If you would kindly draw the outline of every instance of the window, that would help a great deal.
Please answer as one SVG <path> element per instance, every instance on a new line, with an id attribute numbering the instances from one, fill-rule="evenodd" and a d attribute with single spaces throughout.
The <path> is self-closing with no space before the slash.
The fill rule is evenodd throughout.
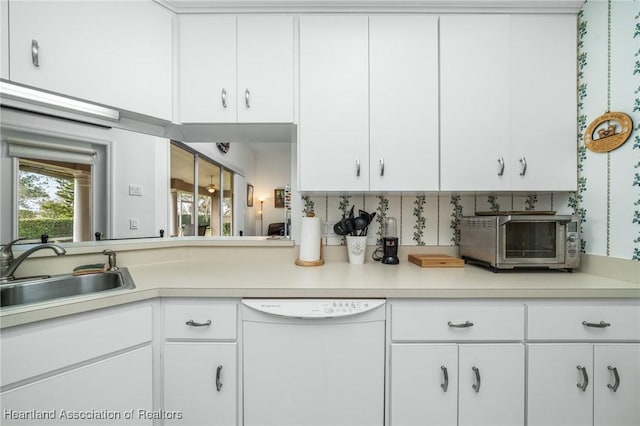
<path id="1" fill-rule="evenodd" d="M 2 142 L 7 144 L 6 154 L 14 164 L 13 178 L 17 196 L 12 221 L 4 226 L 10 226 L 12 238 L 17 238 L 32 242 L 38 242 L 46 237 L 49 242 L 76 242 L 93 240 L 96 228 L 102 232 L 106 229 L 106 214 L 102 213 L 94 217 L 94 212 L 106 212 L 105 194 L 106 170 L 105 166 L 106 150 L 105 146 L 74 139 L 67 139 L 34 133 L 22 132 L 9 132 L 9 136 Z"/>
<path id="2" fill-rule="evenodd" d="M 171 236 L 233 236 L 232 208 L 233 204 L 233 173 L 213 161 L 181 144 L 172 141 L 171 148 L 171 191 L 173 208 L 171 232 Z"/>
<path id="3" fill-rule="evenodd" d="M 87 165 L 20 158 L 19 162 L 18 213 L 18 238 L 37 241 L 46 238 L 60 242 L 91 240 L 91 166 Z"/>

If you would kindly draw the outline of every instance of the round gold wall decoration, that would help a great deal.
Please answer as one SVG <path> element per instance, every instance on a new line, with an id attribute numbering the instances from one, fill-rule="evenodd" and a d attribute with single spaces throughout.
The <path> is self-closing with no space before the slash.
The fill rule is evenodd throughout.
<path id="1" fill-rule="evenodd" d="M 584 141 L 587 148 L 594 152 L 602 153 L 611 151 L 624 144 L 631 134 L 633 128 L 631 119 L 627 114 L 620 112 L 608 112 L 595 119 L 587 128 L 585 132 Z M 604 123 L 607 126 L 601 127 Z"/>

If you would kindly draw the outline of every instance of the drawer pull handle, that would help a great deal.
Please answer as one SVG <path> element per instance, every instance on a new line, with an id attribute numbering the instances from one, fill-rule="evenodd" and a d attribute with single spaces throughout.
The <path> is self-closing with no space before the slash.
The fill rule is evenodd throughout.
<path id="1" fill-rule="evenodd" d="M 250 108 L 250 91 L 247 89 L 245 89 L 245 102 L 246 108 Z"/>
<path id="2" fill-rule="evenodd" d="M 39 44 L 37 40 L 33 39 L 32 42 L 31 47 L 32 63 L 34 67 L 39 67 Z"/>
<path id="3" fill-rule="evenodd" d="M 451 321 L 447 321 L 449 322 L 447 323 L 449 327 L 458 328 L 468 328 L 473 326 L 474 325 L 473 323 L 469 321 L 465 321 L 464 323 L 455 323 Z"/>
<path id="4" fill-rule="evenodd" d="M 583 383 L 578 383 L 576 387 L 580 388 L 584 393 L 586 390 L 589 382 L 587 373 L 586 368 L 580 365 L 579 364 L 576 368 L 582 372 L 583 379 Z"/>
<path id="5" fill-rule="evenodd" d="M 207 322 L 196 322 L 190 319 L 185 324 L 189 326 L 195 327 L 210 326 L 212 323 L 212 321 L 210 320 L 205 321 Z"/>
<path id="6" fill-rule="evenodd" d="M 607 388 L 611 389 L 614 392 L 616 392 L 620 384 L 620 378 L 616 367 L 608 366 L 607 365 L 607 369 L 612 372 L 613 372 L 615 381 L 613 385 L 609 384 L 607 384 Z"/>
<path id="7" fill-rule="evenodd" d="M 220 392 L 223 386 L 223 384 L 221 381 L 221 377 L 222 365 L 218 365 L 217 367 L 216 374 L 216 388 L 218 392 Z"/>
<path id="8" fill-rule="evenodd" d="M 523 157 L 519 159 L 521 169 L 520 170 L 520 176 L 524 176 L 526 174 L 527 166 L 526 158 L 524 157 Z"/>
<path id="9" fill-rule="evenodd" d="M 227 107 L 227 103 L 226 96 L 227 98 L 227 93 L 225 88 L 223 88 L 221 94 L 221 99 L 223 108 L 226 109 Z"/>
<path id="10" fill-rule="evenodd" d="M 446 367 L 445 366 L 441 366 L 441 369 L 443 373 L 444 382 L 441 384 L 441 388 L 442 388 L 444 392 L 447 392 L 449 381 L 448 372 Z"/>
<path id="11" fill-rule="evenodd" d="M 587 327 L 600 328 L 604 328 L 609 327 L 612 325 L 610 323 L 603 321 L 598 322 L 600 323 L 592 323 L 585 321 L 583 321 L 582 324 L 583 325 Z"/>
<path id="12" fill-rule="evenodd" d="M 477 367 L 473 366 L 472 369 L 475 374 L 475 382 L 472 386 L 472 387 L 476 393 L 480 393 L 479 392 L 481 384 L 481 379 L 479 370 Z"/>
<path id="13" fill-rule="evenodd" d="M 499 176 L 503 176 L 504 172 L 504 169 L 505 165 L 503 157 L 499 157 L 497 161 L 498 161 L 499 166 L 497 175 Z"/>

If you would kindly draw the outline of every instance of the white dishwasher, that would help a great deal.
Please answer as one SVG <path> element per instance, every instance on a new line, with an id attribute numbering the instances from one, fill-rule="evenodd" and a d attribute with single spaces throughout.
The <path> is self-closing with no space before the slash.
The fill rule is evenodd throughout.
<path id="1" fill-rule="evenodd" d="M 377 299 L 244 299 L 242 303 L 243 345 L 243 414 L 245 426 L 382 426 L 384 422 L 385 338 L 385 301 Z"/>

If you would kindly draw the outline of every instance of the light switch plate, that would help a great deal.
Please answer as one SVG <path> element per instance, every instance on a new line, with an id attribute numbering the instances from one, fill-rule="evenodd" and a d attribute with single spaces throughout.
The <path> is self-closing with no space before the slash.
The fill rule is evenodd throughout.
<path id="1" fill-rule="evenodd" d="M 142 196 L 143 194 L 143 189 L 142 185 L 136 185 L 130 184 L 129 187 L 129 195 L 132 196 Z"/>

